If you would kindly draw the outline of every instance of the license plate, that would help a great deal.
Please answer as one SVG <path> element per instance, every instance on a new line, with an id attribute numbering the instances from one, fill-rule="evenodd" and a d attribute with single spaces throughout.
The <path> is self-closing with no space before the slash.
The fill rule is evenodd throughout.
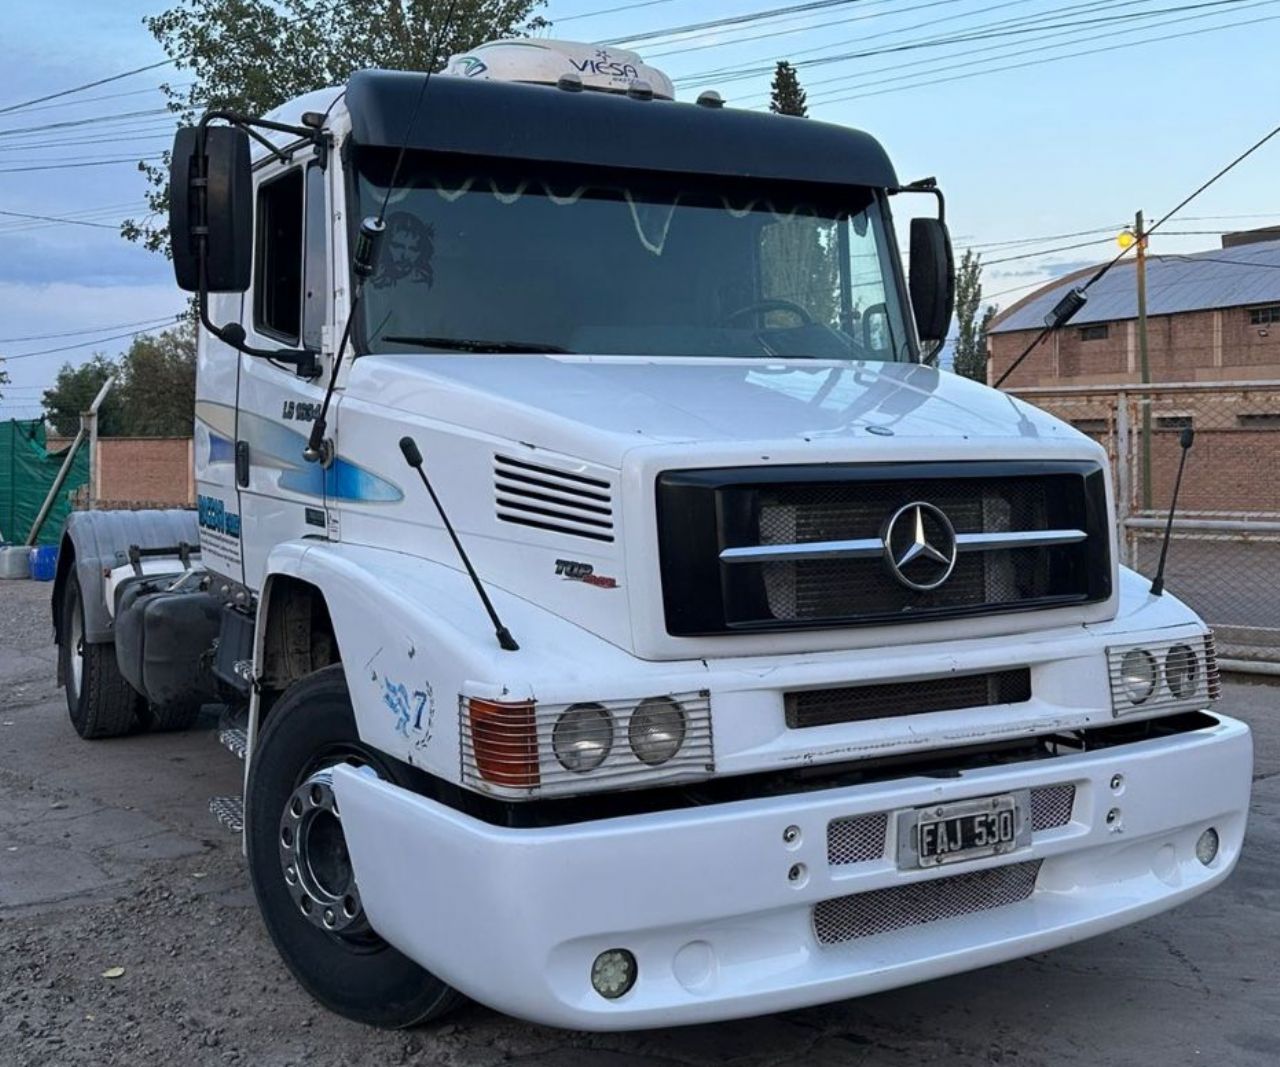
<path id="1" fill-rule="evenodd" d="M 928 867 L 1006 853 L 1030 844 L 1029 795 L 1027 791 L 1011 793 L 898 812 L 897 816 L 898 836 L 898 863 L 900 867 Z"/>

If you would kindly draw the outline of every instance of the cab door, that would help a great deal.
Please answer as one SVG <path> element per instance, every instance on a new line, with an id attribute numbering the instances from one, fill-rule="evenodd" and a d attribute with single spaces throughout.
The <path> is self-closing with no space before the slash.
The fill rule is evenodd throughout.
<path id="1" fill-rule="evenodd" d="M 245 585 L 260 589 L 267 557 L 274 546 L 286 540 L 326 536 L 325 472 L 319 463 L 308 463 L 303 456 L 311 426 L 323 399 L 325 376 L 303 377 L 290 365 L 267 358 L 241 354 L 236 407 L 236 476 L 239 489 Z M 329 247 L 330 175 L 310 150 L 299 150 L 295 159 L 284 165 L 273 159 L 255 173 L 255 254 L 252 286 L 244 305 L 244 326 L 250 345 L 261 348 L 302 348 L 323 352 L 331 293 Z M 316 366 L 325 367 L 327 360 L 321 357 Z"/>

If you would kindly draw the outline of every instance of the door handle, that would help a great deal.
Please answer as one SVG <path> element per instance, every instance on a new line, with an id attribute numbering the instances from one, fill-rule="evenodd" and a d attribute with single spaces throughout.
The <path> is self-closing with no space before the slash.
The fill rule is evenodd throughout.
<path id="1" fill-rule="evenodd" d="M 247 487 L 249 483 L 250 461 L 249 445 L 247 441 L 241 440 L 236 442 L 235 451 L 235 473 L 237 485 L 242 488 Z"/>

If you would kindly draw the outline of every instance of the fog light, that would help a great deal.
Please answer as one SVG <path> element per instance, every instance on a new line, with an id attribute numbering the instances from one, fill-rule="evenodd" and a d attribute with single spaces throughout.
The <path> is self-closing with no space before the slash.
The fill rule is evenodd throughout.
<path id="1" fill-rule="evenodd" d="M 1126 694 L 1132 703 L 1140 704 L 1150 697 L 1155 688 L 1157 679 L 1157 666 L 1154 657 L 1144 649 L 1132 649 L 1125 653 L 1121 661 L 1121 680 Z"/>
<path id="2" fill-rule="evenodd" d="M 1211 827 L 1203 832 L 1198 839 L 1196 845 L 1196 856 L 1203 865 L 1208 866 L 1215 860 L 1219 847 L 1219 836 L 1215 828 Z"/>
<path id="3" fill-rule="evenodd" d="M 635 957 L 626 949 L 609 949 L 597 956 L 591 968 L 591 982 L 596 992 L 606 999 L 617 999 L 629 991 L 635 983 L 637 972 Z"/>
<path id="4" fill-rule="evenodd" d="M 608 711 L 600 704 L 586 703 L 572 706 L 560 715 L 553 729 L 552 743 L 556 759 L 569 771 L 579 773 L 591 772 L 602 764 L 610 752 L 613 741 L 613 723 Z"/>
<path id="5" fill-rule="evenodd" d="M 658 766 L 670 760 L 676 755 L 684 741 L 686 730 L 686 719 L 683 710 L 676 701 L 668 697 L 650 697 L 641 702 L 631 716 L 628 732 L 630 745 L 636 757 L 642 762 L 651 766 Z"/>
<path id="6" fill-rule="evenodd" d="M 1193 695 L 1196 686 L 1197 662 L 1194 652 L 1186 645 L 1179 644 L 1170 647 L 1165 660 L 1165 676 L 1169 689 L 1175 697 L 1184 698 Z"/>

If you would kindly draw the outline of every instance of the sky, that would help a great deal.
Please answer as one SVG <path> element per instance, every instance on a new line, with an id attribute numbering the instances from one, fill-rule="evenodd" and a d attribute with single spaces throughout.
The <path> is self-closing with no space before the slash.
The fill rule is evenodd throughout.
<path id="1" fill-rule="evenodd" d="M 628 45 L 676 79 L 679 99 L 716 87 L 731 106 L 763 106 L 774 61 L 792 60 L 809 95 L 811 117 L 868 130 L 883 142 L 904 181 L 934 175 L 943 189 L 957 255 L 970 246 L 982 252 L 984 292 L 1004 306 L 1045 280 L 1115 254 L 1114 234 L 1141 208 L 1151 222 L 1280 122 L 1280 0 L 817 0 L 800 10 L 783 0 L 551 0 L 541 9 L 559 39 L 613 42 L 653 33 Z M 37 416 L 41 393 L 64 363 L 123 352 L 133 330 L 161 325 L 185 306 L 166 260 L 118 237 L 118 221 L 144 213 L 145 183 L 133 160 L 160 153 L 171 137 L 172 120 L 164 115 L 120 116 L 162 107 L 161 82 L 184 83 L 190 76 L 170 65 L 25 108 L 25 101 L 166 59 L 141 22 L 177 0 L 5 0 L 0 12 L 0 364 L 12 381 L 0 389 L 0 419 Z M 1154 255 L 1218 248 L 1220 231 L 1280 223 L 1279 136 L 1200 197 L 1151 240 Z M 786 7 L 779 17 L 677 33 L 675 28 Z M 898 224 L 929 206 L 906 197 L 895 205 Z M 78 217 L 75 223 L 23 219 L 11 213 Z M 115 125 L 53 125 L 111 116 Z"/>

